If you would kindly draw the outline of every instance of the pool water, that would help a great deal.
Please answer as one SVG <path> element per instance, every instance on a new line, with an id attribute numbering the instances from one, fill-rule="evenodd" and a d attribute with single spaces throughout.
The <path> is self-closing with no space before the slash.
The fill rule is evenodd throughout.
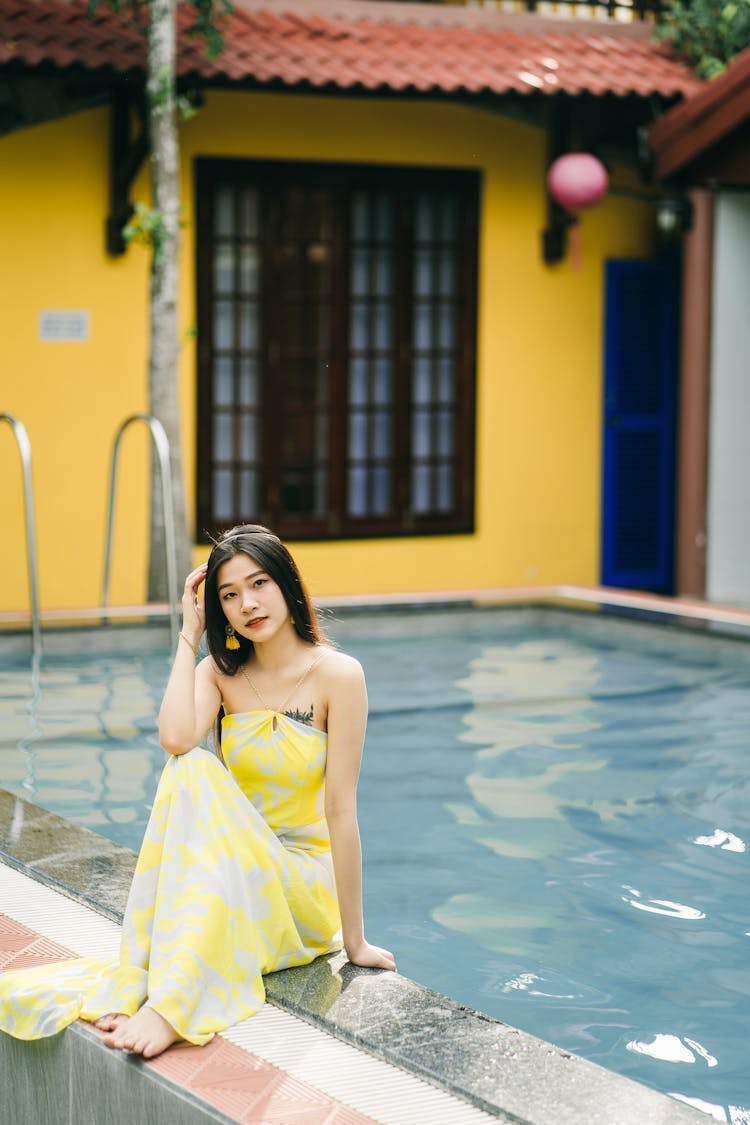
<path id="1" fill-rule="evenodd" d="M 750 912 L 748 908 L 750 644 L 559 611 L 481 610 L 365 615 L 333 623 L 330 633 L 366 666 L 371 710 L 360 791 L 368 937 L 393 949 L 403 974 L 487 1013 L 704 1109 L 721 1121 L 750 1125 L 750 1077 L 746 1046 L 750 983 Z M 136 850 L 165 756 L 156 742 L 154 718 L 168 673 L 170 655 L 162 651 L 133 656 L 46 656 L 36 686 L 22 660 L 11 661 L 2 674 L 0 785 Z"/>

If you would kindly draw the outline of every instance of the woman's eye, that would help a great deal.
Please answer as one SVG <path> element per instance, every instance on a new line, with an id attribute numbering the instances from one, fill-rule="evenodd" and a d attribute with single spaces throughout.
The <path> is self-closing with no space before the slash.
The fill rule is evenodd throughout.
<path id="1" fill-rule="evenodd" d="M 235 596 L 233 592 L 228 592 L 223 596 L 223 600 L 227 600 Z"/>
<path id="2" fill-rule="evenodd" d="M 254 584 L 256 587 L 261 586 L 265 584 L 267 580 L 263 578 L 261 578 L 256 580 Z"/>

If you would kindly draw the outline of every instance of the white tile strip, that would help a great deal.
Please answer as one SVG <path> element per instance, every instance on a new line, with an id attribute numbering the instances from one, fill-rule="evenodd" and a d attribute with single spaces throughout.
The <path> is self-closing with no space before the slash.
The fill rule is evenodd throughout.
<path id="1" fill-rule="evenodd" d="M 485 1125 L 498 1119 L 394 1066 L 376 1059 L 268 1003 L 256 1016 L 222 1033 L 226 1039 L 384 1125 Z M 118 957 L 120 929 L 116 924 L 0 862 L 0 912 L 82 956 L 113 958 Z"/>
<path id="2" fill-rule="evenodd" d="M 395 1066 L 377 1059 L 337 1039 L 291 1014 L 267 1004 L 261 1013 L 222 1033 L 225 1038 L 274 1064 L 290 1074 L 319 1088 L 329 1095 L 386 1125 L 481 1125 L 497 1119 Z"/>

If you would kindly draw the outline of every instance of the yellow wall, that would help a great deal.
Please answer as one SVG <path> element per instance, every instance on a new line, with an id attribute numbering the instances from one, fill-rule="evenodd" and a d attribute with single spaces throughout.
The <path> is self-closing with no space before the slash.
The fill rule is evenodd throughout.
<path id="1" fill-rule="evenodd" d="M 540 233 L 545 220 L 543 132 L 482 110 L 457 105 L 210 92 L 200 113 L 182 127 L 183 190 L 187 220 L 182 251 L 180 325 L 185 334 L 195 321 L 192 174 L 194 157 L 213 155 L 462 166 L 482 170 L 477 390 L 476 535 L 302 544 L 293 549 L 315 594 L 453 589 L 548 582 L 595 582 L 598 577 L 603 260 L 608 257 L 641 255 L 650 252 L 651 212 L 641 203 L 611 196 L 584 217 L 582 270 L 575 271 L 568 260 L 552 269 L 541 264 Z M 125 414 L 146 408 L 148 255 L 136 246 L 118 260 L 105 255 L 103 235 L 107 204 L 107 113 L 101 109 L 0 138 L 0 213 L 3 217 L 3 269 L 0 275 L 0 333 L 4 354 L 0 407 L 25 421 L 34 449 L 42 607 L 98 604 L 103 549 L 107 466 L 113 433 Z M 139 602 L 145 590 L 146 439 L 132 433 L 123 452 L 112 601 Z M 27 605 L 19 467 L 10 434 L 0 429 L 0 522 L 5 555 L 0 610 Z M 87 343 L 40 343 L 37 330 L 40 309 L 89 309 L 92 335 Z M 193 508 L 195 346 L 185 338 L 180 364 L 186 485 Z M 141 173 L 133 198 L 147 198 L 147 177 Z"/>

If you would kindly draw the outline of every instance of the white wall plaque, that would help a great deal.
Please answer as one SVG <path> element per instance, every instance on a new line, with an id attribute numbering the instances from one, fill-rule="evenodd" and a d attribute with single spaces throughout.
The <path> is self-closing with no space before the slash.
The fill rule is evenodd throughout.
<path id="1" fill-rule="evenodd" d="M 39 315 L 39 339 L 44 342 L 86 342 L 89 338 L 89 310 L 42 310 Z"/>

